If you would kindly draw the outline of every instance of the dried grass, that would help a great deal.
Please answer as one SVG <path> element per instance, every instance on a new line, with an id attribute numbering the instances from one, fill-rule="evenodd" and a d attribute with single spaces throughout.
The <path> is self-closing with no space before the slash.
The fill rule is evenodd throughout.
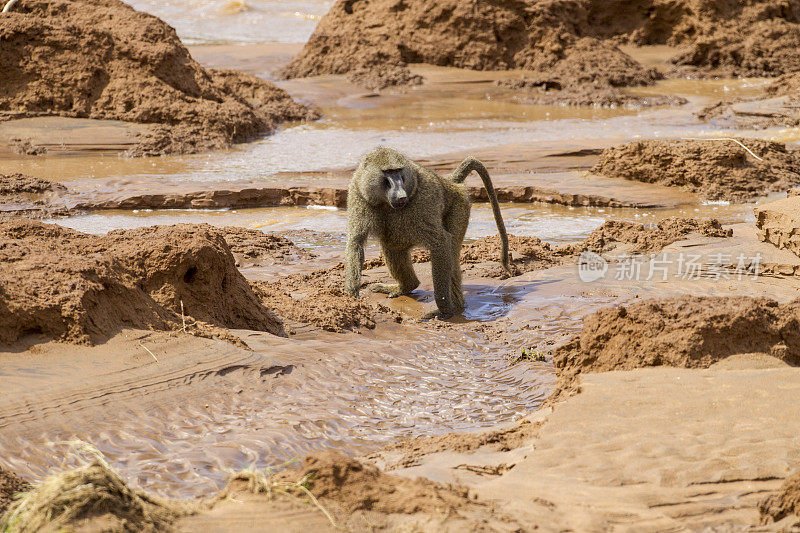
<path id="1" fill-rule="evenodd" d="M 169 531 L 173 522 L 179 517 L 189 514 L 194 510 L 189 504 L 160 499 L 128 486 L 122 478 L 112 469 L 98 450 L 87 443 L 73 442 L 75 449 L 91 459 L 88 465 L 49 476 L 11 505 L 0 519 L 0 531 L 18 533 L 60 530 L 85 519 L 109 515 L 114 519 L 110 530 L 132 532 Z"/>

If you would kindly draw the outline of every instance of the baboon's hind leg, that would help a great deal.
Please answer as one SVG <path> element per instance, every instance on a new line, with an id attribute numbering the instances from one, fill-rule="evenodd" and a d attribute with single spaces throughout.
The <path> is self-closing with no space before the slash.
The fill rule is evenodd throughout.
<path id="1" fill-rule="evenodd" d="M 456 312 L 461 312 L 466 308 L 462 282 L 462 273 L 460 261 L 461 249 L 468 225 L 470 214 L 470 207 L 469 203 L 459 205 L 455 205 L 453 210 L 445 219 L 445 226 L 452 236 L 452 252 L 453 256 L 451 280 L 451 289 L 452 299 Z"/>
<path id="2" fill-rule="evenodd" d="M 391 297 L 396 297 L 402 295 L 409 294 L 418 287 L 420 283 L 414 271 L 410 253 L 410 249 L 400 250 L 394 250 L 383 247 L 382 252 L 390 274 L 398 283 L 396 284 L 389 284 L 377 283 L 372 285 L 372 291 L 388 294 Z"/>

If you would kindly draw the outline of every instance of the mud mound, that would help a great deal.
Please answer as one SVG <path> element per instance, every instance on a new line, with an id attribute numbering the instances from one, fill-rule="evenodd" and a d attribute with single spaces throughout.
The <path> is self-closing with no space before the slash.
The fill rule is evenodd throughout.
<path id="1" fill-rule="evenodd" d="M 573 250 L 569 247 L 553 248 L 547 243 L 536 237 L 524 237 L 508 234 L 512 272 L 517 275 L 534 270 L 544 269 L 561 263 L 573 254 Z M 492 277 L 503 277 L 507 275 L 500 264 L 501 250 L 501 241 L 499 235 L 494 235 L 476 240 L 462 245 L 460 264 L 472 266 L 487 263 L 498 263 L 482 269 L 481 275 Z M 430 262 L 430 253 L 424 249 L 413 249 L 412 254 L 412 262 L 417 263 Z M 365 261 L 364 269 L 370 269 L 385 265 L 383 256 Z"/>
<path id="2" fill-rule="evenodd" d="M 735 29 L 724 29 L 708 37 L 702 37 L 670 61 L 677 65 L 686 65 L 714 71 L 715 74 L 731 77 L 746 76 L 770 77 L 800 70 L 800 58 L 797 53 L 800 42 L 800 25 L 779 19 L 770 19 Z"/>
<path id="3" fill-rule="evenodd" d="M 180 327 L 182 311 L 189 319 L 226 328 L 242 328 L 284 334 L 280 321 L 262 305 L 234 264 L 234 260 L 222 235 L 209 225 L 192 225 L 160 226 L 124 231 L 114 231 L 105 236 L 92 236 L 58 226 L 22 220 L 0 222 L 0 260 L 5 266 L 0 277 L 0 342 L 10 343 L 27 334 L 35 333 L 70 342 L 89 343 L 102 342 L 124 327 L 166 330 Z"/>
<path id="4" fill-rule="evenodd" d="M 424 63 L 481 70 L 522 69 L 556 76 L 560 83 L 576 85 L 590 81 L 602 86 L 613 86 L 650 84 L 659 75 L 642 67 L 612 44 L 577 35 L 574 22 L 583 18 L 580 4 L 556 1 L 506 3 L 417 0 L 410 2 L 383 0 L 370 2 L 339 0 L 322 20 L 302 51 L 281 73 L 288 78 L 354 72 L 378 72 L 382 69 L 400 69 L 409 63 Z M 395 82 L 404 83 L 407 77 L 402 74 Z"/>
<path id="5" fill-rule="evenodd" d="M 60 194 L 67 189 L 58 183 L 22 174 L 16 173 L 14 174 L 0 174 L 0 216 L 13 214 L 31 217 L 41 217 L 51 215 L 66 208 L 61 205 L 55 205 Z"/>
<path id="6" fill-rule="evenodd" d="M 341 332 L 362 328 L 373 329 L 380 315 L 398 322 L 402 320 L 400 315 L 381 305 L 374 307 L 360 299 L 354 298 L 341 290 L 344 284 L 343 264 L 339 264 L 332 268 L 319 270 L 306 274 L 296 274 L 287 276 L 276 282 L 256 281 L 251 283 L 253 289 L 265 306 L 273 310 L 280 316 L 294 321 L 311 324 L 326 331 Z"/>
<path id="7" fill-rule="evenodd" d="M 581 250 L 589 250 L 599 253 L 609 251 L 620 244 L 631 245 L 627 251 L 631 253 L 644 253 L 657 251 L 674 242 L 685 239 L 688 234 L 695 233 L 711 237 L 732 237 L 732 229 L 724 229 L 717 219 L 701 220 L 676 217 L 671 217 L 661 221 L 654 225 L 647 225 L 630 222 L 609 220 L 595 230 L 577 247 Z"/>
<path id="8" fill-rule="evenodd" d="M 796 102 L 800 96 L 800 72 L 796 72 L 791 74 L 786 74 L 777 78 L 766 87 L 764 91 L 766 95 L 773 96 L 790 96 Z"/>
<path id="9" fill-rule="evenodd" d="M 182 152 L 190 153 L 247 141 L 274 131 L 280 121 L 317 118 L 317 112 L 294 102 L 288 94 L 267 82 L 243 73 L 207 70 L 193 60 L 173 29 L 156 17 L 137 11 L 117 0 L 32 0 L 15 4 L 11 12 L 4 14 L 0 34 L 0 110 L 11 117 L 46 114 L 101 119 L 113 119 L 158 125 L 131 153 L 141 155 Z"/>
<path id="10" fill-rule="evenodd" d="M 598 95 L 602 100 L 591 100 L 591 91 L 624 85 L 650 84 L 652 73 L 618 50 L 613 43 L 684 45 L 684 50 L 673 60 L 676 64 L 740 75 L 776 75 L 800 69 L 800 59 L 793 53 L 800 41 L 800 6 L 780 0 L 753 0 L 746 2 L 720 2 L 713 0 L 612 0 L 527 0 L 501 3 L 476 0 L 470 2 L 421 0 L 402 1 L 392 0 L 338 0 L 320 23 L 302 51 L 281 73 L 288 78 L 365 71 L 401 68 L 411 62 L 483 70 L 523 69 L 542 74 L 532 82 L 555 81 L 564 89 L 541 97 L 543 102 L 610 103 L 625 98 L 619 91 Z"/>
<path id="11" fill-rule="evenodd" d="M 757 237 L 764 242 L 769 242 L 779 248 L 787 250 L 800 257 L 800 196 L 789 193 L 788 197 L 757 206 L 754 210 L 756 217 Z"/>
<path id="12" fill-rule="evenodd" d="M 637 141 L 604 150 L 592 172 L 610 177 L 620 178 L 683 188 L 711 200 L 747 201 L 771 192 L 786 190 L 800 183 L 800 167 L 797 153 L 788 151 L 782 143 L 752 139 L 736 139 L 763 160 L 758 160 L 745 149 L 734 141 L 697 140 L 665 141 L 657 140 Z"/>
<path id="13" fill-rule="evenodd" d="M 293 480 L 298 477 L 307 479 L 308 488 L 316 497 L 323 501 L 335 501 L 348 513 L 360 510 L 370 510 L 390 514 L 411 514 L 418 513 L 441 514 L 458 509 L 483 506 L 470 499 L 466 490 L 440 484 L 420 478 L 414 480 L 384 473 L 372 465 L 363 463 L 337 452 L 324 452 L 306 457 L 303 462 L 299 474 L 295 471 L 288 471 L 281 476 Z"/>
<path id="14" fill-rule="evenodd" d="M 663 76 L 653 69 L 646 69 L 612 44 L 592 38 L 581 38 L 565 50 L 565 56 L 548 68 L 542 69 L 538 75 L 515 79 L 497 80 L 496 85 L 525 93 L 525 103 L 545 105 L 559 104 L 576 105 L 598 105 L 606 107 L 630 106 L 637 107 L 683 104 L 687 101 L 681 97 L 651 96 L 646 97 L 628 94 L 617 88 L 627 86 L 651 85 Z"/>
<path id="15" fill-rule="evenodd" d="M 800 300 L 781 305 L 771 299 L 743 297 L 703 297 L 684 296 L 638 302 L 628 306 L 605 308 L 585 318 L 580 335 L 555 351 L 553 359 L 559 377 L 556 396 L 575 387 L 575 379 L 580 373 L 630 369 L 662 365 L 690 368 L 704 368 L 731 355 L 743 353 L 767 353 L 794 365 L 800 364 Z"/>
<path id="16" fill-rule="evenodd" d="M 77 529 L 88 531 L 132 531 L 155 532 L 169 530 L 172 522 L 189 511 L 187 506 L 149 496 L 143 492 L 130 488 L 104 461 L 98 460 L 89 465 L 50 476 L 27 493 L 25 497 L 10 506 L 7 513 L 0 518 L 0 530 L 18 532 L 57 531 Z"/>
<path id="17" fill-rule="evenodd" d="M 477 433 L 450 433 L 442 435 L 417 437 L 388 445 L 370 457 L 384 460 L 387 464 L 385 469 L 390 470 L 418 465 L 423 457 L 432 454 L 445 451 L 453 451 L 459 453 L 471 452 L 485 446 L 490 446 L 500 452 L 515 449 L 536 436 L 541 425 L 540 423 L 532 423 L 528 420 L 524 420 L 510 428 Z"/>
<path id="18" fill-rule="evenodd" d="M 789 516 L 794 515 L 797 519 L 797 523 L 792 525 L 800 525 L 800 471 L 787 478 L 778 493 L 767 497 L 759 502 L 758 506 L 761 516 L 762 524 L 767 524 L 771 522 L 778 522 Z"/>
<path id="19" fill-rule="evenodd" d="M 578 83 L 568 80 L 554 79 L 548 76 L 525 77 L 517 80 L 499 80 L 496 85 L 524 93 L 521 95 L 517 94 L 516 98 L 523 103 L 537 105 L 588 105 L 604 107 L 619 107 L 640 108 L 656 106 L 677 105 L 685 104 L 687 99 L 677 96 L 658 95 L 644 96 L 630 94 L 617 88 L 593 82 L 585 83 Z"/>
<path id="20" fill-rule="evenodd" d="M 712 71 L 717 74 L 732 76 L 773 76 L 800 69 L 800 62 L 795 52 L 800 41 L 800 4 L 780 0 L 749 0 L 745 2 L 721 2 L 714 0 L 679 0 L 666 2 L 657 0 L 590 0 L 582 2 L 586 15 L 577 22 L 578 31 L 588 35 L 641 45 L 663 44 L 678 45 L 685 48 L 671 61 L 678 65 L 690 65 L 701 73 Z"/>
<path id="21" fill-rule="evenodd" d="M 378 91 L 392 87 L 421 85 L 423 82 L 423 76 L 412 74 L 406 65 L 396 65 L 380 64 L 378 65 L 361 65 L 349 73 L 347 77 L 348 81 L 374 91 Z"/>
<path id="22" fill-rule="evenodd" d="M 14 501 L 15 494 L 27 491 L 30 489 L 30 484 L 20 478 L 13 473 L 0 467 L 0 517 L 9 505 Z"/>
<path id="23" fill-rule="evenodd" d="M 312 259 L 316 255 L 296 245 L 286 237 L 265 233 L 260 230 L 229 226 L 218 229 L 223 235 L 236 261 L 236 266 L 268 264 Z"/>
<path id="24" fill-rule="evenodd" d="M 61 192 L 66 190 L 65 187 L 55 182 L 22 174 L 17 173 L 13 174 L 0 174 L 0 197 L 10 195 L 27 193 L 31 194 L 51 192 Z"/>
<path id="25" fill-rule="evenodd" d="M 514 275 L 520 275 L 530 271 L 548 268 L 562 263 L 572 256 L 572 249 L 566 247 L 556 248 L 536 237 L 521 237 L 509 233 L 509 251 L 511 259 L 511 270 Z M 503 277 L 507 276 L 500 262 L 502 244 L 499 235 L 494 235 L 465 244 L 462 248 L 461 263 L 465 264 L 492 263 L 489 267 L 483 268 L 481 274 L 490 277 Z"/>

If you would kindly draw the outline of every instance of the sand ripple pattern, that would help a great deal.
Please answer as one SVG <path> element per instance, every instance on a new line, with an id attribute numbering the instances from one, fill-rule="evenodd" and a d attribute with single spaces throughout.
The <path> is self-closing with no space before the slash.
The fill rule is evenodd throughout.
<path id="1" fill-rule="evenodd" d="M 258 333 L 244 333 L 255 354 L 227 345 L 207 343 L 204 348 L 216 350 L 213 364 L 199 364 L 197 369 L 176 367 L 169 380 L 159 377 L 124 386 L 112 385 L 108 379 L 84 385 L 92 390 L 79 389 L 34 409 L 0 409 L 0 463 L 36 479 L 62 464 L 62 441 L 76 437 L 96 444 L 128 478 L 141 486 L 172 497 L 194 497 L 222 487 L 230 469 L 278 464 L 324 447 L 337 447 L 356 454 L 402 436 L 471 430 L 499 423 L 531 411 L 549 394 L 553 379 L 548 366 L 509 365 L 505 357 L 474 335 L 450 331 L 432 331 L 416 327 L 404 327 L 400 338 L 374 333 L 340 335 L 311 332 L 289 341 Z M 25 369 L 21 368 L 7 369 L 10 376 Z M 93 389 L 99 382 L 104 390 Z"/>

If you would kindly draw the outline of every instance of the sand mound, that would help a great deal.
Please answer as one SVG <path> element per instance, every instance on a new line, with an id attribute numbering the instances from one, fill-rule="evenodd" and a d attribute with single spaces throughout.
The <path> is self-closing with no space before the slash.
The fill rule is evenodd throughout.
<path id="1" fill-rule="evenodd" d="M 30 485 L 13 473 L 0 467 L 0 517 L 15 498 L 13 497 L 18 493 L 30 490 Z"/>
<path id="2" fill-rule="evenodd" d="M 229 226 L 218 229 L 223 235 L 236 261 L 236 266 L 256 265 L 289 262 L 312 259 L 316 255 L 296 245 L 287 238 L 253 229 Z"/>
<path id="3" fill-rule="evenodd" d="M 380 64 L 376 65 L 361 65 L 349 72 L 347 79 L 351 82 L 374 91 L 378 91 L 392 87 L 421 85 L 423 82 L 423 76 L 412 74 L 406 65 Z"/>
<path id="4" fill-rule="evenodd" d="M 592 172 L 611 177 L 620 178 L 683 188 L 711 200 L 747 201 L 771 192 L 786 190 L 800 183 L 799 159 L 797 153 L 787 151 L 783 143 L 752 139 L 737 139 L 764 161 L 759 161 L 734 141 L 689 140 L 673 141 L 650 140 L 633 142 L 604 150 Z"/>
<path id="5" fill-rule="evenodd" d="M 188 506 L 166 501 L 149 496 L 143 492 L 132 489 L 102 460 L 98 459 L 87 466 L 50 476 L 19 500 L 11 505 L 7 511 L 0 519 L 0 529 L 22 533 L 42 531 L 57 531 L 77 529 L 88 531 L 130 531 L 155 532 L 171 530 L 170 524 L 179 517 L 188 513 Z"/>
<path id="6" fill-rule="evenodd" d="M 576 35 L 573 21 L 581 18 L 582 7 L 563 2 L 507 3 L 416 0 L 412 1 L 381 0 L 370 2 L 339 0 L 322 20 L 300 54 L 282 71 L 282 75 L 290 78 L 326 74 L 378 71 L 376 67 L 398 71 L 410 62 L 484 70 L 523 69 L 554 77 L 563 85 L 577 85 L 590 81 L 602 86 L 651 84 L 658 74 L 642 67 L 612 44 Z M 392 78 L 384 77 L 385 85 L 407 82 L 405 74 Z"/>
<path id="7" fill-rule="evenodd" d="M 18 194 L 38 194 L 57 191 L 66 191 L 65 187 L 57 183 L 51 181 L 17 173 L 8 175 L 0 174 L 0 197 Z"/>
<path id="8" fill-rule="evenodd" d="M 384 473 L 374 466 L 357 461 L 338 452 L 325 452 L 305 457 L 298 475 L 297 471 L 287 471 L 279 477 L 293 480 L 299 478 L 307 480 L 307 488 L 322 501 L 334 501 L 348 513 L 360 510 L 371 510 L 389 514 L 412 514 L 417 513 L 444 514 L 456 509 L 482 505 L 469 498 L 466 490 L 440 484 L 420 478 L 415 480 Z"/>
<path id="9" fill-rule="evenodd" d="M 449 433 L 442 435 L 417 437 L 390 444 L 369 457 L 382 459 L 387 463 L 384 469 L 389 470 L 414 466 L 420 463 L 422 458 L 428 455 L 445 451 L 451 451 L 459 453 L 471 452 L 483 447 L 488 446 L 495 450 L 503 452 L 518 448 L 525 442 L 537 436 L 541 423 L 532 423 L 528 420 L 524 420 L 510 428 L 476 433 Z"/>
<path id="10" fill-rule="evenodd" d="M 92 236 L 58 226 L 28 221 L 12 220 L 0 224 L 0 260 L 5 266 L 0 276 L 0 342 L 13 342 L 25 334 L 35 333 L 70 342 L 91 343 L 104 341 L 121 328 L 172 329 L 181 324 L 181 301 L 186 315 L 201 322 L 227 328 L 241 328 L 284 334 L 280 321 L 262 305 L 238 270 L 222 234 L 209 225 L 160 226 L 124 231 L 114 231 L 105 236 Z"/>
<path id="11" fill-rule="evenodd" d="M 573 249 L 565 247 L 556 248 L 536 237 L 524 237 L 508 234 L 512 271 L 517 275 L 534 270 L 546 268 L 559 264 L 572 255 Z M 499 235 L 494 235 L 463 244 L 461 251 L 461 264 L 474 266 L 478 264 L 491 263 L 498 263 L 482 269 L 481 275 L 492 277 L 503 277 L 507 276 L 500 263 L 501 251 L 501 243 Z M 412 252 L 412 262 L 421 263 L 430 261 L 430 254 L 428 250 L 415 248 Z M 386 264 L 382 256 L 365 261 L 364 269 L 372 269 Z"/>
<path id="12" fill-rule="evenodd" d="M 318 118 L 317 112 L 294 102 L 286 92 L 267 82 L 246 74 L 205 69 L 192 59 L 172 28 L 156 17 L 137 11 L 117 0 L 32 0 L 15 4 L 11 12 L 4 14 L 0 32 L 0 111 L 10 116 L 24 116 L 44 114 L 119 120 L 160 125 L 142 139 L 134 154 L 191 153 L 248 141 L 273 132 L 277 122 Z"/>
<path id="13" fill-rule="evenodd" d="M 379 78 L 382 70 L 401 72 L 409 62 L 483 70 L 521 69 L 538 73 L 528 80 L 510 82 L 510 88 L 552 89 L 530 98 L 541 103 L 561 103 L 617 105 L 678 102 L 663 100 L 638 100 L 610 88 L 626 85 L 647 85 L 659 75 L 642 67 L 617 48 L 614 43 L 683 45 L 685 49 L 673 60 L 675 64 L 739 75 L 776 75 L 800 69 L 800 60 L 794 52 L 800 42 L 800 6 L 780 0 L 757 0 L 745 2 L 719 2 L 712 0 L 679 0 L 667 2 L 656 0 L 613 1 L 587 0 L 529 0 L 501 3 L 476 0 L 470 2 L 421 0 L 378 0 L 372 1 L 338 0 L 320 23 L 300 54 L 281 72 L 287 77 L 374 71 Z M 386 77 L 385 86 L 406 81 L 408 74 Z"/>
<path id="14" fill-rule="evenodd" d="M 600 372 L 662 365 L 691 368 L 704 368 L 731 355 L 745 353 L 767 353 L 794 365 L 800 364 L 800 301 L 780 305 L 771 299 L 743 297 L 703 297 L 684 296 L 638 302 L 628 306 L 605 308 L 585 318 L 580 335 L 555 351 L 553 359 L 558 375 L 558 394 L 574 387 L 575 377 L 584 372 Z"/>
<path id="15" fill-rule="evenodd" d="M 780 19 L 771 19 L 756 22 L 752 24 L 742 24 L 737 28 L 726 28 L 710 36 L 700 38 L 670 61 L 677 65 L 685 65 L 713 70 L 715 74 L 732 77 L 743 76 L 753 76 L 770 77 L 800 70 L 800 58 L 796 52 L 800 44 L 800 24 Z"/>
<path id="16" fill-rule="evenodd" d="M 380 314 L 398 322 L 402 320 L 400 315 L 381 305 L 374 307 L 361 299 L 354 298 L 341 290 L 344 284 L 343 265 L 340 263 L 332 268 L 319 270 L 306 274 L 296 274 L 284 277 L 278 282 L 255 281 L 251 283 L 253 289 L 265 306 L 273 310 L 280 316 L 294 321 L 311 324 L 326 331 L 341 332 L 362 328 L 373 329 Z"/>
<path id="17" fill-rule="evenodd" d="M 22 174 L 16 173 L 14 174 L 0 174 L 0 216 L 13 214 L 33 217 L 51 215 L 65 208 L 53 205 L 61 194 L 67 189 L 58 183 Z"/>
<path id="18" fill-rule="evenodd" d="M 557 104 L 578 105 L 599 105 L 607 107 L 629 106 L 642 107 L 656 105 L 669 105 L 686 103 L 685 99 L 679 97 L 630 95 L 618 87 L 651 85 L 663 76 L 653 69 L 646 69 L 611 43 L 587 37 L 579 39 L 566 49 L 564 57 L 548 68 L 541 69 L 537 75 L 496 81 L 496 85 L 527 93 L 523 99 L 527 103 L 545 105 Z"/>
<path id="19" fill-rule="evenodd" d="M 757 237 L 764 242 L 769 242 L 779 248 L 787 250 L 800 257 L 800 196 L 791 194 L 785 198 L 757 206 L 754 210 L 756 217 Z"/>
<path id="20" fill-rule="evenodd" d="M 732 229 L 724 229 L 717 219 L 704 220 L 671 217 L 661 221 L 654 225 L 647 225 L 630 222 L 609 220 L 595 230 L 577 247 L 581 250 L 589 250 L 599 253 L 609 251 L 621 243 L 631 245 L 627 251 L 631 253 L 644 253 L 657 251 L 672 243 L 683 239 L 692 232 L 711 237 L 732 237 Z"/>
<path id="21" fill-rule="evenodd" d="M 765 94 L 771 96 L 788 96 L 792 97 L 792 100 L 797 101 L 800 94 L 800 72 L 794 72 L 796 73 L 782 75 L 765 87 Z"/>
<path id="22" fill-rule="evenodd" d="M 793 515 L 799 521 L 791 525 L 800 525 L 800 471 L 787 478 L 785 482 L 778 493 L 767 497 L 759 502 L 758 506 L 763 524 L 780 521 L 789 516 Z"/>

